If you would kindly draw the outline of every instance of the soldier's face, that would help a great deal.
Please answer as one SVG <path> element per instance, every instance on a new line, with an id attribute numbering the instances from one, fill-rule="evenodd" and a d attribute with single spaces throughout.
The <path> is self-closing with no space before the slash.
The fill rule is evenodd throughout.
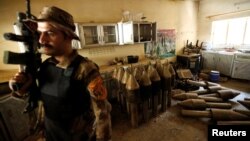
<path id="1" fill-rule="evenodd" d="M 43 53 L 47 55 L 54 56 L 59 56 L 64 54 L 64 51 L 66 47 L 67 45 L 68 47 L 69 41 L 66 37 L 64 33 L 65 32 L 63 32 L 50 24 L 49 22 L 38 22 L 38 27 L 37 29 L 40 34 L 39 43 L 41 44 L 41 48 L 42 52 Z"/>

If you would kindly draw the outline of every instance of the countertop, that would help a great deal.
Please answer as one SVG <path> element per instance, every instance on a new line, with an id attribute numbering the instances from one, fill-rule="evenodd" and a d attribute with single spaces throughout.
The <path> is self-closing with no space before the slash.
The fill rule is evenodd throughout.
<path id="1" fill-rule="evenodd" d="M 18 71 L 18 69 L 10 69 L 6 70 L 0 70 L 0 83 L 8 82 L 10 78 L 14 76 Z"/>
<path id="2" fill-rule="evenodd" d="M 232 51 L 222 50 L 202 50 L 202 52 L 207 52 L 220 54 L 233 55 L 237 53 L 242 53 L 236 50 Z"/>
<path id="3" fill-rule="evenodd" d="M 106 73 L 111 72 L 117 67 L 128 67 L 132 65 L 133 66 L 141 65 L 142 64 L 146 64 L 154 60 L 146 59 L 142 59 L 141 61 L 140 59 L 138 63 L 129 64 L 117 65 L 104 65 L 100 66 L 100 72 L 102 73 Z M 17 74 L 18 70 L 19 69 L 7 69 L 5 70 L 0 70 L 0 83 L 6 82 L 9 81 L 10 78 L 15 75 L 16 72 Z"/>

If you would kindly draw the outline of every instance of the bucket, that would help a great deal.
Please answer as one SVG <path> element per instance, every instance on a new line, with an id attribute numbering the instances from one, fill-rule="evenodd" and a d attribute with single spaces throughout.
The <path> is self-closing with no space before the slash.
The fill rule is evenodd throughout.
<path id="1" fill-rule="evenodd" d="M 220 77 L 220 72 L 218 71 L 211 71 L 210 74 L 210 81 L 214 82 L 218 82 Z"/>

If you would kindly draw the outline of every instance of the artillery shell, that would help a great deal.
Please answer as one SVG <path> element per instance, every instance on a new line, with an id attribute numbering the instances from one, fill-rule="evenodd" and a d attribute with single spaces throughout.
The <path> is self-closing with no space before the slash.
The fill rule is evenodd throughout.
<path id="1" fill-rule="evenodd" d="M 203 110 L 207 108 L 217 108 L 228 109 L 232 108 L 232 105 L 229 103 L 219 103 L 209 102 L 205 102 L 205 100 L 203 99 L 188 99 L 186 100 L 185 100 L 179 103 L 178 104 L 185 108 L 190 109 L 196 109 Z"/>
<path id="2" fill-rule="evenodd" d="M 233 108 L 234 111 L 248 116 L 250 117 L 250 111 L 248 110 L 234 109 Z"/>
<path id="3" fill-rule="evenodd" d="M 239 92 L 235 92 L 231 90 L 219 90 L 217 91 L 219 95 L 222 99 L 227 99 L 225 100 L 232 99 L 240 94 Z"/>
<path id="4" fill-rule="evenodd" d="M 250 121 L 217 121 L 217 125 L 250 125 Z"/>
<path id="5" fill-rule="evenodd" d="M 243 114 L 236 112 L 232 110 L 220 109 L 210 109 L 210 110 L 212 114 L 212 118 L 216 120 L 249 120 L 250 118 L 247 116 Z"/>
<path id="6" fill-rule="evenodd" d="M 234 120 L 238 121 L 245 120 L 249 120 L 250 118 L 247 116 L 243 114 L 236 112 L 232 110 L 222 109 L 212 109 L 203 111 L 191 110 L 182 109 L 181 112 L 182 115 L 184 116 L 195 117 L 212 118 L 213 120 L 220 121 L 234 121 Z"/>
<path id="7" fill-rule="evenodd" d="M 244 106 L 248 109 L 250 109 L 250 101 L 246 100 L 237 100 L 237 102 L 238 102 Z"/>
<path id="8" fill-rule="evenodd" d="M 207 102 L 222 102 L 223 100 L 223 99 L 216 97 L 212 97 L 200 96 L 196 93 L 180 93 L 182 94 L 177 94 L 173 96 L 174 99 L 179 100 L 194 99 L 203 99 Z"/>

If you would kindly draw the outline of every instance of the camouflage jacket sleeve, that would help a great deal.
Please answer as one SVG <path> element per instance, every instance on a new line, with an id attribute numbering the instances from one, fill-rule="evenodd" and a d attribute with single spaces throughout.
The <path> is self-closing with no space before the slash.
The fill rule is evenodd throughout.
<path id="1" fill-rule="evenodd" d="M 87 88 L 90 94 L 91 98 L 92 107 L 94 112 L 95 118 L 94 128 L 95 130 L 97 140 L 107 141 L 111 139 L 112 130 L 111 125 L 111 119 L 110 115 L 111 109 L 111 104 L 108 102 L 107 97 L 107 91 L 105 87 L 97 65 L 96 65 L 91 61 L 86 61 L 81 63 L 78 69 L 76 74 L 81 74 L 77 76 L 85 79 L 85 84 L 87 84 Z"/>

